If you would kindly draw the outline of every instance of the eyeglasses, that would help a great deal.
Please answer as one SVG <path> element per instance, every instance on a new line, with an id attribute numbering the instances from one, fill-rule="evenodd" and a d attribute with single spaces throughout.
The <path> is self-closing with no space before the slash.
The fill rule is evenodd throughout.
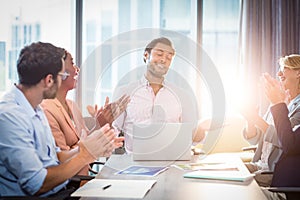
<path id="1" fill-rule="evenodd" d="M 283 66 L 285 65 L 280 65 L 278 69 L 279 72 L 285 72 L 287 68 L 288 67 Z"/>
<path id="2" fill-rule="evenodd" d="M 62 72 L 64 73 L 60 72 L 57 74 L 60 75 L 62 78 L 62 80 L 66 80 L 68 76 L 69 76 L 71 75 L 67 72 Z"/>
<path id="3" fill-rule="evenodd" d="M 292 66 L 286 65 L 280 65 L 279 69 L 277 69 L 281 72 L 286 72 L 288 70 L 299 70 L 299 68 L 296 68 Z"/>

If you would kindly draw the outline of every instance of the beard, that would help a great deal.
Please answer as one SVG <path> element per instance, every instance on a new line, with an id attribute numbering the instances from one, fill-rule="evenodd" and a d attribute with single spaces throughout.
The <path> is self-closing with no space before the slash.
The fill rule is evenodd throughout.
<path id="1" fill-rule="evenodd" d="M 58 89 L 58 84 L 56 83 L 54 83 L 50 89 L 46 91 L 43 92 L 43 99 L 54 99 L 56 96 Z"/>
<path id="2" fill-rule="evenodd" d="M 164 77 L 167 73 L 168 72 L 168 68 L 162 65 L 158 64 L 149 64 L 148 66 L 148 70 L 154 77 L 159 78 L 164 78 Z"/>

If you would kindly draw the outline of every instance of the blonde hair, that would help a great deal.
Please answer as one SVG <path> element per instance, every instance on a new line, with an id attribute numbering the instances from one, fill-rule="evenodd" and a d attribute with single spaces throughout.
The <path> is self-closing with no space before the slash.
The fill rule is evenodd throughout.
<path id="1" fill-rule="evenodd" d="M 296 54 L 293 54 L 286 56 L 279 59 L 279 65 L 282 66 L 287 67 L 291 69 L 300 69 L 300 55 Z"/>

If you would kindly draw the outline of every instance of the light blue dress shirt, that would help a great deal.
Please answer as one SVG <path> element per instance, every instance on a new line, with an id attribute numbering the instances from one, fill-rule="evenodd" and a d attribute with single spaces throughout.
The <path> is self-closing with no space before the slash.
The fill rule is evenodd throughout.
<path id="1" fill-rule="evenodd" d="M 0 184 L 0 196 L 22 196 L 35 194 L 41 187 L 47 174 L 46 167 L 58 165 L 59 161 L 56 154 L 59 149 L 55 146 L 55 142 L 45 115 L 39 106 L 35 110 L 30 104 L 21 91 L 17 87 L 13 87 L 9 92 L 4 95 L 0 101 Z M 48 196 L 57 192 L 67 185 L 68 180 L 66 182 L 40 196 Z"/>

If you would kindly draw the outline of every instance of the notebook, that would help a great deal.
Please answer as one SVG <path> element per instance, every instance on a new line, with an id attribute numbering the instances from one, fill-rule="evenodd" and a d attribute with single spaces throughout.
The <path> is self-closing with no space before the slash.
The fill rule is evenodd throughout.
<path id="1" fill-rule="evenodd" d="M 191 160 L 192 131 L 195 126 L 191 123 L 157 123 L 153 124 L 133 124 L 133 160 L 175 160 Z"/>

